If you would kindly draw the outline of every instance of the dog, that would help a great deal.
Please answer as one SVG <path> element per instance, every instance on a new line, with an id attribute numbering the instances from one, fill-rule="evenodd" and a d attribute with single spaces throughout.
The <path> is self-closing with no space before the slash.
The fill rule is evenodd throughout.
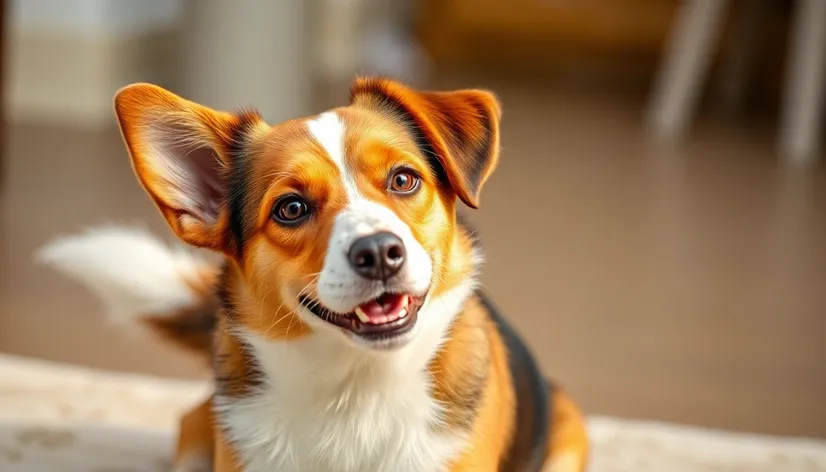
<path id="1" fill-rule="evenodd" d="M 266 471 L 411 472 L 584 471 L 589 447 L 583 417 L 576 403 L 558 386 L 546 381 L 525 343 L 476 284 L 482 253 L 473 231 L 456 211 L 460 202 L 477 209 L 481 190 L 498 163 L 500 105 L 495 95 L 485 90 L 421 91 L 387 78 L 359 78 L 352 84 L 349 105 L 272 126 L 251 108 L 234 113 L 213 110 L 150 84 L 133 84 L 120 90 L 114 99 L 117 118 L 136 176 L 178 239 L 221 255 L 219 262 L 171 248 L 148 234 L 123 228 L 103 228 L 53 241 L 40 252 L 43 260 L 97 292 L 116 318 L 130 320 L 210 361 L 214 374 L 214 395 L 182 418 L 175 463 L 175 471 L 257 472 Z"/>

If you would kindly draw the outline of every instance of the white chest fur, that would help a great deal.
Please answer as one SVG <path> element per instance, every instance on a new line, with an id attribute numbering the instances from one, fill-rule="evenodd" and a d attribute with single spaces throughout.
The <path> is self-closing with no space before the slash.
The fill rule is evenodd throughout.
<path id="1" fill-rule="evenodd" d="M 265 341 L 249 333 L 242 333 L 260 364 L 264 380 L 257 393 L 242 400 L 234 399 L 230 402 L 216 399 L 222 420 L 247 467 L 246 472 L 440 472 L 465 446 L 465 440 L 460 433 L 439 432 L 441 406 L 430 395 L 432 380 L 425 366 L 440 346 L 454 307 L 457 311 L 467 292 L 463 293 L 438 301 L 449 313 L 425 313 L 423 330 L 412 343 L 399 350 L 388 352 L 369 352 L 354 349 L 347 343 L 331 342 L 330 337 L 318 333 L 303 339 L 284 342 Z"/>
<path id="2" fill-rule="evenodd" d="M 230 404 L 221 405 L 223 419 L 250 472 L 276 471 L 327 472 L 392 472 L 434 472 L 444 470 L 444 465 L 462 446 L 461 438 L 435 432 L 434 427 L 439 421 L 440 407 L 429 394 L 430 381 L 427 372 L 394 367 L 395 359 L 344 358 L 336 360 L 323 356 L 332 363 L 327 367 L 317 366 L 318 362 L 295 355 L 295 346 L 262 343 L 252 340 L 255 349 L 266 356 L 263 351 L 282 351 L 277 357 L 279 365 L 275 376 L 271 366 L 264 365 L 267 379 L 257 394 L 241 401 L 235 400 Z M 320 340 L 310 339 L 301 341 L 309 346 Z"/>

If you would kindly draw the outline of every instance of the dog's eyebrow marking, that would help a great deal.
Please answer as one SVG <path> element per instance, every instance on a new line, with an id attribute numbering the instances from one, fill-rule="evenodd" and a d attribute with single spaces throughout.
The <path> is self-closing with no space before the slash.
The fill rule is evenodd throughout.
<path id="1" fill-rule="evenodd" d="M 354 177 L 346 165 L 345 158 L 345 145 L 344 141 L 345 127 L 343 122 L 335 111 L 329 111 L 321 114 L 308 122 L 308 128 L 313 138 L 319 143 L 326 153 L 328 158 L 335 164 L 340 173 L 345 190 L 350 200 L 355 200 L 359 198 L 359 194 L 356 182 Z"/>
<path id="2" fill-rule="evenodd" d="M 313 137 L 324 149 L 327 152 L 328 156 L 336 165 L 340 169 L 344 169 L 344 125 L 338 116 L 335 111 L 328 111 L 321 114 L 308 122 L 309 129 Z"/>

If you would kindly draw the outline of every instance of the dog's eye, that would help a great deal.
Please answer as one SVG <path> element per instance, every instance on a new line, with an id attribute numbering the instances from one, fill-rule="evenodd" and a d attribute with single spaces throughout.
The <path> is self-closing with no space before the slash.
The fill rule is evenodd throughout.
<path id="1" fill-rule="evenodd" d="M 296 195 L 289 195 L 281 198 L 276 202 L 273 211 L 273 218 L 279 222 L 285 224 L 294 224 L 300 221 L 310 213 L 309 207 L 305 201 L 300 197 Z"/>
<path id="2" fill-rule="evenodd" d="M 408 194 L 412 193 L 418 189 L 420 181 L 420 178 L 411 171 L 409 170 L 403 169 L 395 172 L 391 177 L 389 184 L 390 190 L 396 193 L 403 194 Z"/>

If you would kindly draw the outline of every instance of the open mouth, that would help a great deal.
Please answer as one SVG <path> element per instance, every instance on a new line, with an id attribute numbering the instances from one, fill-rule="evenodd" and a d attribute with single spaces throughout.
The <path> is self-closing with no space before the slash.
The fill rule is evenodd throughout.
<path id="1" fill-rule="evenodd" d="M 346 329 L 363 338 L 374 340 L 378 340 L 390 338 L 404 334 L 414 327 L 417 319 L 417 313 L 423 302 L 424 297 L 416 297 L 407 294 L 385 293 L 380 296 L 360 305 L 352 312 L 344 314 L 334 312 L 322 306 L 318 301 L 306 296 L 300 297 L 300 303 L 318 317 L 338 327 Z"/>

